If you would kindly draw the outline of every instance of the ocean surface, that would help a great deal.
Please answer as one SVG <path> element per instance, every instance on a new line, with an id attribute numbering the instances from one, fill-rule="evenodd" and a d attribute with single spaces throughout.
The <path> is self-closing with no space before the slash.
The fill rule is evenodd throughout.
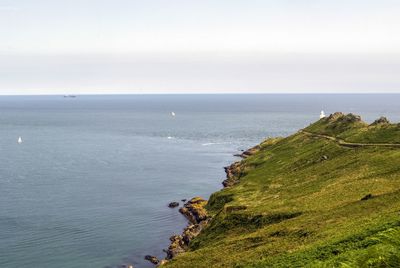
<path id="1" fill-rule="evenodd" d="M 322 109 L 328 114 L 339 110 L 359 114 L 369 123 L 383 114 L 393 121 L 400 121 L 400 95 L 307 95 L 140 95 L 118 96 L 78 96 L 74 99 L 61 96 L 34 96 L 0 97 L 0 267 L 63 268 L 117 267 L 122 264 L 132 263 L 137 267 L 153 267 L 142 258 L 147 254 L 163 257 L 162 249 L 167 247 L 170 235 L 180 232 L 187 222 L 179 213 L 177 209 L 171 209 L 166 206 L 170 201 L 178 201 L 199 195 L 208 198 L 211 193 L 221 189 L 221 183 L 225 176 L 223 167 L 236 160 L 233 154 L 256 144 L 266 137 L 288 135 L 318 119 Z M 16 144 L 19 136 L 23 139 L 23 144 Z"/>

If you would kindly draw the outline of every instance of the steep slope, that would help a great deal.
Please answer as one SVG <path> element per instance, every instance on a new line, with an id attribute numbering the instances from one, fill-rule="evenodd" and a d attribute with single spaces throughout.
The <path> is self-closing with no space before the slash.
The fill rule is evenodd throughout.
<path id="1" fill-rule="evenodd" d="M 357 116 L 350 114 L 335 113 L 286 138 L 272 139 L 263 142 L 248 154 L 245 159 L 232 165 L 227 171 L 226 188 L 212 195 L 206 207 L 212 219 L 199 235 L 190 242 L 188 251 L 179 255 L 167 264 L 166 267 L 365 267 L 400 267 L 400 147 L 400 127 L 381 119 L 368 126 Z"/>

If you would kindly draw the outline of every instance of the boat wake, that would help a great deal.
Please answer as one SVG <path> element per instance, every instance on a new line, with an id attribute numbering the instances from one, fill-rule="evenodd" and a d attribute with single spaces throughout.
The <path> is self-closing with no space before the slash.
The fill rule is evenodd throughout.
<path id="1" fill-rule="evenodd" d="M 216 143 L 211 142 L 209 143 L 203 143 L 202 146 L 207 146 L 218 145 L 225 144 L 229 144 L 232 142 L 214 142 Z"/>

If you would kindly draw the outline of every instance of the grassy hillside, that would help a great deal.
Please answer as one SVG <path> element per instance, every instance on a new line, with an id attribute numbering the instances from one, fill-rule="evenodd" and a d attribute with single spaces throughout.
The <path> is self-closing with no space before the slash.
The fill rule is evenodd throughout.
<path id="1" fill-rule="evenodd" d="M 336 113 L 328 118 L 321 119 L 300 132 L 286 138 L 268 140 L 262 143 L 257 152 L 243 160 L 236 166 L 235 175 L 238 183 L 213 194 L 207 205 L 207 211 L 213 217 L 211 221 L 198 237 L 191 241 L 189 251 L 180 255 L 167 264 L 166 267 L 400 267 L 400 147 L 370 146 L 348 147 L 340 144 L 336 138 L 346 142 L 382 144 L 400 143 L 400 127 L 381 120 L 369 126 L 357 116 Z M 331 139 L 319 135 L 333 137 Z"/>

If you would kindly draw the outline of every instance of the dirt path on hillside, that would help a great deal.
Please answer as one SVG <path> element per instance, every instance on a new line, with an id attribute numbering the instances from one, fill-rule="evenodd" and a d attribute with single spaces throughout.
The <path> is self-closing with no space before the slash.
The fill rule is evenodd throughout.
<path id="1" fill-rule="evenodd" d="M 310 136 L 322 138 L 327 139 L 333 141 L 337 143 L 341 146 L 350 147 L 389 147 L 400 148 L 400 144 L 396 143 L 357 143 L 347 142 L 339 138 L 332 136 L 322 134 L 318 134 L 310 132 L 303 130 L 300 131 L 300 132 Z"/>

